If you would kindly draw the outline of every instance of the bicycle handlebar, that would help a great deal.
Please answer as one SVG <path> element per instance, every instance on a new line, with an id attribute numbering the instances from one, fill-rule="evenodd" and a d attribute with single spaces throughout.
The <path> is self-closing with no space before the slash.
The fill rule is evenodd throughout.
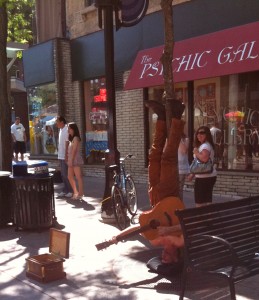
<path id="1" fill-rule="evenodd" d="M 120 158 L 120 161 L 123 161 L 127 159 L 128 158 L 136 158 L 134 155 L 130 154 L 126 155 L 124 158 Z M 105 161 L 105 158 L 100 159 L 103 161 Z"/>
<path id="2" fill-rule="evenodd" d="M 134 158 L 136 157 L 132 154 L 130 154 L 126 155 L 124 158 L 120 158 L 121 163 L 122 162 L 128 158 Z"/>

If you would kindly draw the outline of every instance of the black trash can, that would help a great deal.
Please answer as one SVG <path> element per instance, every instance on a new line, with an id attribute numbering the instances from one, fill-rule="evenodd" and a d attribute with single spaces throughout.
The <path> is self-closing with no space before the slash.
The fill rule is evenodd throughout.
<path id="1" fill-rule="evenodd" d="M 21 229 L 42 229 L 51 227 L 56 219 L 55 214 L 54 191 L 54 187 L 52 177 L 52 175 L 47 176 L 43 177 L 39 177 L 31 175 L 22 177 L 20 176 L 10 176 L 12 183 L 13 192 L 14 208 L 14 222 L 16 226 L 16 230 Z"/>
<path id="2" fill-rule="evenodd" d="M 13 208 L 11 196 L 11 180 L 10 178 L 11 172 L 4 171 L 0 171 L 0 227 L 5 227 L 8 223 L 13 222 Z"/>

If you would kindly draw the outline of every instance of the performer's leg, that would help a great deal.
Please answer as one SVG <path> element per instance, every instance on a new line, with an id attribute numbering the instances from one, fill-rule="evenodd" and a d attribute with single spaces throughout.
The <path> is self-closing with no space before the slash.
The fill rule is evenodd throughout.
<path id="1" fill-rule="evenodd" d="M 161 162 L 161 158 L 163 151 L 166 139 L 166 122 L 164 121 L 158 120 L 156 124 L 155 135 L 154 134 L 153 144 L 150 151 L 149 156 L 149 164 L 148 168 L 149 182 L 149 189 L 151 204 L 152 206 L 156 204 L 157 202 L 156 198 L 155 191 L 153 191 L 153 187 L 157 185 L 160 181 Z"/>
<path id="2" fill-rule="evenodd" d="M 144 104 L 150 108 L 158 115 L 158 119 L 156 123 L 155 134 L 154 132 L 153 143 L 149 155 L 149 164 L 148 168 L 149 182 L 149 194 L 151 205 L 154 206 L 158 202 L 156 192 L 153 187 L 159 183 L 160 179 L 161 158 L 165 144 L 166 138 L 166 127 L 165 114 L 165 110 L 164 106 L 160 103 L 156 101 L 148 101 Z"/>
<path id="3" fill-rule="evenodd" d="M 161 166 L 160 181 L 158 185 L 158 191 L 160 198 L 160 200 L 166 197 L 171 196 L 179 197 L 179 182 L 178 159 L 178 149 L 184 127 L 184 121 L 180 120 L 185 107 L 182 103 L 176 100 L 172 100 L 172 116 L 173 118 L 171 123 L 170 130 L 166 146 L 162 155 Z"/>

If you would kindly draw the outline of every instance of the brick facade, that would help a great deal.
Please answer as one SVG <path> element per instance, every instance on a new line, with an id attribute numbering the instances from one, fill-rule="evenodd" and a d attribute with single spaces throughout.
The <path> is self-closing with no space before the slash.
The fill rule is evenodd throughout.
<path id="1" fill-rule="evenodd" d="M 133 90 L 131 91 L 121 91 L 116 93 L 116 108 L 117 136 L 117 142 L 121 157 L 125 156 L 129 153 L 133 154 L 137 158 L 128 161 L 128 170 L 133 176 L 136 182 L 147 182 L 147 169 L 145 166 L 145 160 L 144 151 L 145 147 L 144 142 L 144 117 L 143 98 L 143 94 L 142 90 Z M 124 82 L 127 78 L 129 72 L 126 72 L 124 78 Z"/>
<path id="2" fill-rule="evenodd" d="M 82 98 L 82 83 L 76 81 L 72 81 L 71 51 L 70 44 L 69 40 L 61 39 L 56 39 L 55 41 L 54 54 L 55 57 L 57 51 L 61 54 L 55 60 L 55 69 L 57 89 L 57 96 L 59 109 L 59 113 L 65 116 L 68 122 L 76 122 L 79 128 L 83 128 L 83 121 Z"/>
<path id="3" fill-rule="evenodd" d="M 127 164 L 127 169 L 133 176 L 136 183 L 147 183 L 148 179 L 145 158 L 143 92 L 141 88 L 140 90 L 122 91 L 116 91 L 116 112 L 117 134 L 117 144 L 121 157 L 129 153 L 133 154 L 137 158 L 130 160 Z M 69 40 L 61 39 L 55 40 L 55 50 L 62 54 L 58 59 L 55 67 L 56 71 L 57 93 L 57 98 L 61 113 L 65 115 L 68 121 L 75 121 L 78 125 L 81 133 L 84 134 L 85 126 L 85 115 L 82 82 L 72 81 L 70 44 Z M 218 176 L 214 191 L 215 194 L 236 198 L 259 194 L 258 176 L 254 173 L 224 172 L 218 172 Z M 99 30 L 97 15 L 97 9 L 93 6 L 86 8 L 83 0 L 66 0 L 67 18 L 67 22 L 70 38 L 74 39 Z M 84 165 L 84 175 L 88 176 L 105 177 L 104 166 Z M 148 14 L 161 9 L 161 0 L 151 0 L 149 5 Z M 186 189 L 193 189 L 193 183 L 186 182 Z M 179 4 L 188 1 L 182 0 L 174 0 L 173 5 Z M 57 167 L 57 160 L 50 161 L 50 166 Z M 124 83 L 130 73 L 128 71 L 124 74 Z"/>
<path id="4" fill-rule="evenodd" d="M 85 7 L 85 0 L 66 0 L 66 18 L 68 30 L 68 34 L 70 39 L 74 39 L 100 30 L 98 26 L 98 22 L 97 9 L 94 5 L 87 7 Z M 161 0 L 150 0 L 149 3 L 147 14 L 155 12 L 161 9 Z M 192 0 L 173 0 L 171 5 L 176 5 L 187 2 Z"/>

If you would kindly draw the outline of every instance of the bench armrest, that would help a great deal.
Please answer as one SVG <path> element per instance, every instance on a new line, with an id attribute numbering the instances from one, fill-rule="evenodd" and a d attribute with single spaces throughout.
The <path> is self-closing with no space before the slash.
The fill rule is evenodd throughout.
<path id="1" fill-rule="evenodd" d="M 236 260 L 238 260 L 238 257 L 236 252 L 232 245 L 227 240 L 217 236 L 211 235 L 203 235 L 201 236 L 205 238 L 206 239 L 210 239 L 208 240 L 216 241 L 221 244 L 227 247 L 228 249 L 231 253 L 232 257 Z"/>
<path id="2" fill-rule="evenodd" d="M 201 240 L 202 239 L 212 241 L 219 244 L 224 246 L 228 253 L 226 253 L 228 257 L 232 258 L 231 259 L 230 264 L 231 262 L 231 271 L 230 273 L 232 277 L 234 271 L 238 264 L 238 256 L 235 250 L 231 244 L 227 240 L 217 236 L 211 235 L 198 235 L 194 237 L 189 237 L 189 241 Z M 188 251 L 188 247 L 187 245 L 187 250 L 185 251 Z M 219 255 L 220 255 L 220 253 L 216 253 Z M 221 257 L 224 258 L 224 256 Z"/>

